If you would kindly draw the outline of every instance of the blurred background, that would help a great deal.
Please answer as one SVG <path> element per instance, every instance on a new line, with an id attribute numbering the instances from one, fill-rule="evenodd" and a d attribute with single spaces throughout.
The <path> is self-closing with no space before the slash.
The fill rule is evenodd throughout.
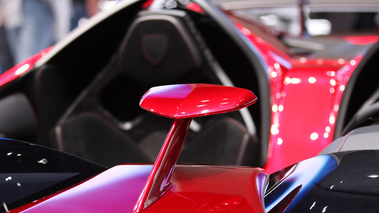
<path id="1" fill-rule="evenodd" d="M 362 0 L 358 1 L 354 0 L 213 0 L 218 6 L 225 10 L 245 15 L 270 27 L 274 31 L 288 35 L 297 36 L 302 33 L 301 24 L 303 22 L 310 36 L 328 35 L 333 34 L 370 33 L 377 34 L 379 22 L 379 1 L 375 0 Z M 242 9 L 247 7 L 251 9 Z"/>
<path id="2" fill-rule="evenodd" d="M 248 18 L 265 26 L 277 36 L 325 36 L 349 34 L 377 34 L 379 27 L 379 1 L 374 0 L 252 0 L 211 0 L 222 9 Z M 0 74 L 16 64 L 56 43 L 77 27 L 84 24 L 90 18 L 100 12 L 110 8 L 122 0 L 0 0 Z M 173 0 L 161 0 L 168 4 Z"/>
<path id="3" fill-rule="evenodd" d="M 4 72 L 16 64 L 24 60 L 63 39 L 68 33 L 86 22 L 90 18 L 100 12 L 109 8 L 119 1 L 114 0 L 0 0 L 0 73 Z"/>

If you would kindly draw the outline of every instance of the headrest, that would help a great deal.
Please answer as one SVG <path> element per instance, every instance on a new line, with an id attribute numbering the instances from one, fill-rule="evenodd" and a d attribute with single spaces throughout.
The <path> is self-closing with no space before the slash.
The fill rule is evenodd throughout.
<path id="1" fill-rule="evenodd" d="M 121 74 L 133 79 L 150 84 L 164 84 L 174 80 L 181 79 L 199 69 L 202 62 L 200 52 L 194 40 L 188 27 L 185 23 L 185 19 L 189 18 L 185 12 L 181 11 L 167 11 L 163 12 L 144 12 L 139 15 L 132 24 L 122 44 L 118 60 L 119 69 L 123 69 Z"/>

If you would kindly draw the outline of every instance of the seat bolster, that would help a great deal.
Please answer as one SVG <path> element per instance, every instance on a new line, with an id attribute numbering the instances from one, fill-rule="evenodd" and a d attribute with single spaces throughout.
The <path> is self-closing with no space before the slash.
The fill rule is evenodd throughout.
<path id="1" fill-rule="evenodd" d="M 147 156 L 139 148 L 133 140 L 122 132 L 119 128 L 97 113 L 93 112 L 84 112 L 71 117 L 61 124 L 56 130 L 60 130 L 55 132 L 57 137 L 65 151 L 74 155 L 108 166 L 114 166 L 121 163 L 146 163 L 151 162 Z"/>
<path id="2" fill-rule="evenodd" d="M 188 145 L 184 144 L 183 150 L 178 162 L 185 163 L 214 164 L 223 165 L 236 165 L 257 166 L 259 157 L 259 143 L 250 136 L 245 128 L 237 121 L 229 117 L 221 118 L 214 121 L 209 121 L 210 123 L 204 125 L 207 129 L 202 130 L 202 133 Z"/>

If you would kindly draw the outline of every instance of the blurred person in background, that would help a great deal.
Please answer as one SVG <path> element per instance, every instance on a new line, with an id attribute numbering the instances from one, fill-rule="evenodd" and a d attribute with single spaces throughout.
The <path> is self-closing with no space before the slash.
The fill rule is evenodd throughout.
<path id="1" fill-rule="evenodd" d="M 20 62 L 48 47 L 54 44 L 68 34 L 70 30 L 70 25 L 72 0 L 0 0 L 0 6 L 5 10 L 5 24 L 8 37 L 12 52 L 16 63 Z"/>
<path id="2" fill-rule="evenodd" d="M 4 33 L 2 37 L 0 50 L 2 54 L 1 59 L 2 72 L 3 72 L 13 66 L 15 62 L 15 54 L 16 48 L 14 44 L 16 42 L 15 38 L 17 29 L 21 24 L 22 20 L 21 19 L 21 10 L 19 10 L 21 4 L 21 0 L 11 0 L 13 1 L 5 0 L 0 0 L 0 12 L 2 27 L 2 32 Z M 3 60 L 8 57 L 12 58 L 6 62 L 9 63 L 8 67 L 4 67 Z M 10 54 L 7 57 L 6 53 Z"/>
<path id="3" fill-rule="evenodd" d="M 13 58 L 9 45 L 9 44 L 5 30 L 5 28 L 2 23 L 3 23 L 1 17 L 0 19 L 0 74 L 9 69 L 14 65 Z"/>
<path id="4" fill-rule="evenodd" d="M 72 0 L 73 6 L 73 10 L 71 22 L 71 30 L 74 29 L 80 25 L 83 20 L 85 20 L 93 16 L 99 12 L 99 0 Z"/>

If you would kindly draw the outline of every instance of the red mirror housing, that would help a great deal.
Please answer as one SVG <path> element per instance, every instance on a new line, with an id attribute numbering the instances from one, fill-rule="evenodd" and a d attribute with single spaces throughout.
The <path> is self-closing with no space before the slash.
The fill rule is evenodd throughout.
<path id="1" fill-rule="evenodd" d="M 140 102 L 140 106 L 144 109 L 158 115 L 175 119 L 195 117 L 222 113 L 234 111 L 248 106 L 256 102 L 257 98 L 252 92 L 246 89 L 240 88 L 217 85 L 205 84 L 180 84 L 176 85 L 172 85 L 154 87 L 145 93 Z"/>
<path id="2" fill-rule="evenodd" d="M 176 85 L 172 85 L 155 87 L 146 92 L 140 102 L 140 106 L 144 109 L 158 115 L 175 119 L 157 158 L 144 188 L 134 208 L 134 212 L 141 212 L 153 204 L 167 192 L 171 188 L 172 184 L 170 180 L 187 134 L 193 117 L 203 116 L 234 111 L 244 108 L 256 102 L 257 98 L 251 91 L 245 89 L 218 85 L 202 84 L 180 84 Z"/>

